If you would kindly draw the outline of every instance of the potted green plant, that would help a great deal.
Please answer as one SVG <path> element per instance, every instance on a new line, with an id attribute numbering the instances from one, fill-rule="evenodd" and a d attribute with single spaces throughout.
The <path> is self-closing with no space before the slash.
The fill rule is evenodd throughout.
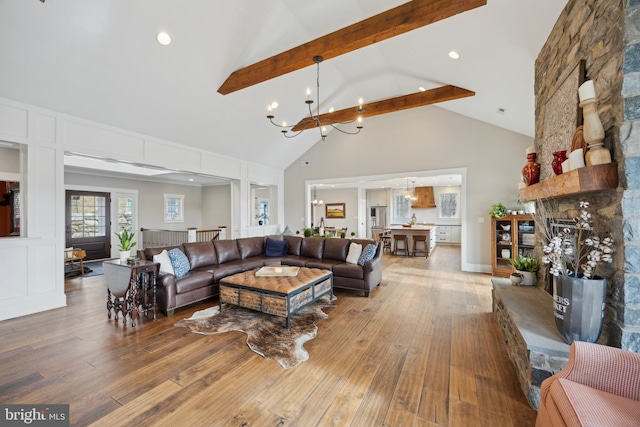
<path id="1" fill-rule="evenodd" d="M 522 280 L 521 284 L 524 286 L 533 286 L 536 282 L 536 273 L 539 269 L 540 265 L 538 260 L 534 258 L 526 256 L 520 256 L 515 259 L 509 259 L 509 261 L 516 271 L 518 273 L 522 275 Z"/>
<path id="2" fill-rule="evenodd" d="M 352 239 L 355 238 L 356 234 L 356 232 L 352 231 L 351 233 L 351 237 Z"/>
<path id="3" fill-rule="evenodd" d="M 340 238 L 345 238 L 346 236 L 346 232 L 344 231 L 340 231 Z"/>
<path id="4" fill-rule="evenodd" d="M 501 203 L 500 203 L 492 205 L 491 211 L 489 213 L 490 216 L 496 218 L 502 218 L 506 216 L 507 215 L 507 211 L 503 204 Z"/>
<path id="5" fill-rule="evenodd" d="M 313 228 L 305 228 L 304 227 L 303 232 L 304 237 L 311 237 L 313 234 Z"/>
<path id="6" fill-rule="evenodd" d="M 120 261 L 125 262 L 130 255 L 132 249 L 136 246 L 136 242 L 132 241 L 136 232 L 130 232 L 127 230 L 123 230 L 119 233 L 115 233 L 118 237 L 119 241 Z"/>

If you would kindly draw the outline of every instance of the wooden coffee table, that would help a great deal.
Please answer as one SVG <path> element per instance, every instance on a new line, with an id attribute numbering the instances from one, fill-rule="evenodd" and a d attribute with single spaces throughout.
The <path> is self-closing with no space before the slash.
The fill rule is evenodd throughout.
<path id="1" fill-rule="evenodd" d="M 325 295 L 332 297 L 333 276 L 331 271 L 312 268 L 300 267 L 296 275 L 283 276 L 277 275 L 255 276 L 260 269 L 256 269 L 226 277 L 220 281 L 220 292 L 219 303 L 221 312 L 223 303 L 228 303 L 269 314 L 286 318 L 286 328 L 290 329 L 290 319 L 292 315 Z M 282 266 L 284 271 L 287 267 Z"/>

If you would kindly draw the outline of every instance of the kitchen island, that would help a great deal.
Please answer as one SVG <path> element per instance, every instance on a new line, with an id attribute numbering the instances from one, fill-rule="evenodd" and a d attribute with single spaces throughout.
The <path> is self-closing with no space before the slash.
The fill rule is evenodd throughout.
<path id="1" fill-rule="evenodd" d="M 410 227 L 407 227 L 399 225 L 394 225 L 384 228 L 385 231 L 390 233 L 392 237 L 394 234 L 403 234 L 408 236 L 409 255 L 413 250 L 413 235 L 427 235 L 427 257 L 435 247 L 436 243 L 436 234 L 437 226 L 432 224 L 427 224 L 423 225 L 417 224 Z M 393 244 L 393 237 L 392 238 L 392 246 Z"/>

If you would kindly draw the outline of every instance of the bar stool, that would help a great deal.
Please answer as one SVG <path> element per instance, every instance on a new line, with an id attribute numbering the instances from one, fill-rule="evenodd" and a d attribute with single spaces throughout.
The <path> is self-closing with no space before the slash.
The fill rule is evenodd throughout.
<path id="1" fill-rule="evenodd" d="M 408 244 L 407 235 L 395 234 L 393 236 L 394 243 L 394 247 L 393 254 L 397 255 L 398 250 L 404 252 L 404 255 L 407 256 L 409 255 L 408 248 Z M 402 243 L 401 247 L 398 246 L 398 243 Z"/>
<path id="2" fill-rule="evenodd" d="M 379 236 L 382 246 L 383 253 L 385 251 L 386 251 L 390 253 L 392 252 L 391 241 L 391 236 L 385 233 L 380 233 Z"/>
<path id="3" fill-rule="evenodd" d="M 413 256 L 416 256 L 417 252 L 423 253 L 426 259 L 427 256 L 428 258 L 427 236 L 425 235 L 414 235 L 413 238 Z M 421 248 L 417 248 L 419 243 L 421 244 Z"/>

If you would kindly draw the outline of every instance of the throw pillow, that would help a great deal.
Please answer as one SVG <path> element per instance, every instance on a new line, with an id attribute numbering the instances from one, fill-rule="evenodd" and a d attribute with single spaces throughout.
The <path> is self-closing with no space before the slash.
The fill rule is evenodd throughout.
<path id="1" fill-rule="evenodd" d="M 188 259 L 184 253 L 178 248 L 173 248 L 168 253 L 174 272 L 175 278 L 179 279 L 183 277 L 188 273 L 190 269 L 190 265 Z"/>
<path id="2" fill-rule="evenodd" d="M 361 254 L 358 260 L 358 264 L 362 266 L 367 262 L 371 261 L 375 255 L 376 251 L 377 251 L 378 243 L 371 243 L 373 244 L 369 244 L 363 249 Z"/>
<path id="3" fill-rule="evenodd" d="M 160 267 L 159 269 L 160 273 L 166 273 L 175 275 L 175 273 L 172 265 L 171 260 L 166 249 L 160 253 L 153 256 L 153 262 L 159 263 Z"/>
<path id="4" fill-rule="evenodd" d="M 287 253 L 287 242 L 283 240 L 278 240 L 267 237 L 265 244 L 265 256 L 270 257 L 274 257 L 285 256 Z"/>
<path id="5" fill-rule="evenodd" d="M 362 245 L 360 244 L 355 243 L 351 242 L 349 247 L 348 256 L 347 254 L 346 262 L 352 264 L 357 264 L 360 256 L 362 252 Z"/>

